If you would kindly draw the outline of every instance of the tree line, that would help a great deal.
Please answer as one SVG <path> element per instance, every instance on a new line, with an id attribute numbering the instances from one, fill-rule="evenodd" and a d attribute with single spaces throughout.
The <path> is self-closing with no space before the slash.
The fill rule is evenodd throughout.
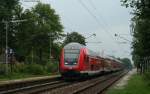
<path id="1" fill-rule="evenodd" d="M 50 51 L 50 45 L 56 44 L 53 42 L 55 41 L 62 37 L 63 29 L 63 27 L 60 21 L 60 18 L 56 13 L 54 9 L 52 9 L 50 5 L 46 4 L 39 3 L 34 7 L 30 9 L 26 9 L 24 10 L 19 3 L 19 0 L 4 0 L 0 2 L 2 3 L 0 6 L 1 7 L 2 7 L 0 11 L 0 21 L 1 21 L 0 25 L 1 29 L 0 32 L 1 37 L 0 42 L 1 45 L 0 50 L 1 48 L 0 53 L 4 53 L 6 50 L 6 46 L 5 48 L 6 42 L 6 30 L 4 21 L 7 21 L 8 23 L 8 48 L 11 48 L 16 53 L 16 57 L 21 61 L 26 61 L 31 62 L 31 56 L 34 60 L 32 61 L 39 62 L 47 62 L 44 60 L 48 60 Z M 15 21 L 16 20 L 26 20 L 22 22 L 21 21 L 15 22 Z M 56 51 L 60 47 L 55 47 Z M 51 46 L 52 49 L 55 46 Z M 10 22 L 13 21 L 14 21 L 14 22 Z M 34 55 L 34 59 L 33 57 Z"/>
<path id="2" fill-rule="evenodd" d="M 150 52 L 150 48 L 149 50 L 150 46 L 150 0 L 120 0 L 122 1 L 124 6 L 132 8 L 133 11 L 132 12 L 133 16 L 131 26 L 131 30 L 133 31 L 131 31 L 133 35 L 133 40 L 132 44 L 133 52 L 132 52 L 134 63 L 135 61 L 135 65 L 139 68 L 142 68 L 147 69 L 147 66 L 150 65 L 149 62 L 150 64 L 150 58 L 149 60 Z"/>
<path id="3" fill-rule="evenodd" d="M 63 30 L 63 26 L 61 22 L 60 17 L 55 11 L 49 4 L 45 4 L 39 3 L 30 9 L 25 9 L 20 5 L 19 0 L 1 0 L 0 3 L 0 30 L 0 55 L 5 54 L 6 50 L 6 24 L 3 22 L 8 22 L 8 28 L 7 26 L 8 36 L 8 49 L 12 49 L 18 62 L 25 62 L 32 63 L 30 62 L 42 63 L 42 64 L 46 62 L 51 58 L 56 58 L 54 59 L 59 60 L 59 58 L 61 47 L 70 41 L 79 41 L 84 44 L 85 44 L 84 36 L 76 32 L 74 32 L 69 35 L 69 33 L 65 35 Z M 64 42 L 62 44 L 58 41 L 65 37 L 66 38 Z M 69 36 L 71 36 L 74 35 L 76 39 L 72 38 L 71 40 Z M 24 20 L 22 21 L 19 20 Z"/>

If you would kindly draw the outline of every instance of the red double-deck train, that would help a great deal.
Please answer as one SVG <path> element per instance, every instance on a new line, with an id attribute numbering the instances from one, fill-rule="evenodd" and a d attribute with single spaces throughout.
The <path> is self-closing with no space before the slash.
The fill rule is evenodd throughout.
<path id="1" fill-rule="evenodd" d="M 85 75 L 92 75 L 104 73 L 109 72 L 118 71 L 123 69 L 123 65 L 120 61 L 113 59 L 101 57 L 96 53 L 90 50 L 83 45 L 78 43 L 69 43 L 62 49 L 60 61 L 60 71 L 61 75 L 65 77 L 72 76 L 81 76 L 82 74 Z"/>

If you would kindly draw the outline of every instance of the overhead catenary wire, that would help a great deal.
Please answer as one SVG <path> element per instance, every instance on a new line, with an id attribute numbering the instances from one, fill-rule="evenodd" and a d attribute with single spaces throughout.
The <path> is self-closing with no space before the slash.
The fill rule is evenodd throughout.
<path id="1" fill-rule="evenodd" d="M 103 26 L 102 28 L 103 28 L 105 32 L 109 35 L 110 38 L 114 40 L 113 36 L 111 35 L 109 31 L 105 29 L 103 25 L 102 25 L 97 17 L 98 16 L 95 16 L 92 12 L 82 1 L 83 0 L 78 0 L 79 2 L 84 8 L 91 16 L 95 21 L 98 25 Z"/>
<path id="2" fill-rule="evenodd" d="M 88 0 L 89 3 L 94 10 L 95 12 L 99 14 L 99 18 L 100 16 L 102 21 L 103 19 L 103 24 L 108 27 L 106 28 L 110 30 L 108 31 L 111 31 L 112 33 L 112 31 L 109 24 L 106 22 L 103 16 L 100 11 L 100 10 L 97 9 L 95 5 L 92 1 L 93 0 Z M 129 41 L 128 39 L 127 41 Z"/>
<path id="3" fill-rule="evenodd" d="M 98 18 L 97 19 L 97 15 L 96 17 L 91 10 L 84 4 L 85 3 L 81 1 L 83 0 L 78 0 L 79 2 L 82 6 L 83 8 L 84 6 L 84 8 L 92 17 L 96 22 L 98 25 L 103 26 L 102 28 L 104 29 L 104 30 L 115 43 L 119 46 L 120 46 L 116 39 L 113 39 L 115 38 L 111 35 L 110 31 L 112 30 L 107 30 L 108 28 L 106 30 L 105 26 L 109 27 L 110 26 L 106 23 L 102 23 L 105 25 L 102 25 Z M 93 9 L 97 10 L 97 9 L 91 0 L 87 0 L 91 2 L 91 5 Z M 100 14 L 100 13 L 99 12 L 99 14 Z M 101 16 L 101 18 L 102 18 L 102 17 Z M 121 48 L 122 48 L 122 47 L 121 46 Z"/>
<path id="4" fill-rule="evenodd" d="M 91 6 L 99 15 L 100 18 L 101 16 L 101 20 L 103 20 L 104 27 L 105 26 L 107 26 L 107 30 L 108 32 L 111 31 L 112 33 L 112 31 L 110 27 L 106 21 L 104 19 L 102 15 L 95 6 L 93 2 L 91 1 L 93 0 L 88 0 L 88 1 Z M 114 39 L 114 41 L 117 42 L 115 43 L 119 45 L 117 41 Z M 112 39 L 114 38 L 110 35 L 112 38 Z M 105 27 L 105 29 L 106 29 L 106 28 Z"/>
<path id="5" fill-rule="evenodd" d="M 100 12 L 96 7 L 94 3 L 93 4 L 92 0 L 88 0 L 89 3 L 94 10 L 94 11 L 100 15 L 98 16 L 102 18 L 101 19 L 103 22 L 104 26 L 107 26 L 107 30 L 108 28 L 112 33 L 112 31 L 109 24 L 106 22 L 103 16 Z"/>

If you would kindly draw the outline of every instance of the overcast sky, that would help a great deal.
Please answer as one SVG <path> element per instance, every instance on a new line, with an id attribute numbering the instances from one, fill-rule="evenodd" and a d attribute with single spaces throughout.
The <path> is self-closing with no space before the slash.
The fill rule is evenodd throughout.
<path id="1" fill-rule="evenodd" d="M 132 38 L 130 34 L 130 20 L 132 15 L 130 14 L 131 10 L 126 8 L 122 6 L 120 0 L 40 0 L 41 2 L 49 4 L 56 10 L 57 14 L 59 14 L 61 18 L 61 21 L 64 27 L 64 31 L 66 32 L 70 32 L 75 31 L 80 33 L 87 37 L 94 33 L 97 35 L 95 37 L 91 37 L 86 40 L 88 42 L 87 45 L 90 49 L 100 53 L 102 55 L 112 55 L 118 57 L 127 57 L 131 58 L 131 43 L 120 38 L 114 36 L 115 33 L 131 41 L 132 41 Z M 25 2 L 26 0 L 21 4 L 26 8 L 28 8 L 33 6 L 37 3 Z M 102 42 L 100 43 L 89 43 L 91 42 Z M 125 42 L 127 43 L 122 43 L 120 42 Z"/>

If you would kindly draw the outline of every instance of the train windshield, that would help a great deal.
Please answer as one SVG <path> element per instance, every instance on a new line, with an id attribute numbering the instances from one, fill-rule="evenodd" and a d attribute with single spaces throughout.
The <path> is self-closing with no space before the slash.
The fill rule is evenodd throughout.
<path id="1" fill-rule="evenodd" d="M 65 61 L 65 65 L 76 65 L 77 63 L 78 58 L 80 50 L 74 49 L 69 49 L 71 50 L 67 49 L 65 51 L 65 57 L 64 55 L 65 59 L 64 57 Z"/>

